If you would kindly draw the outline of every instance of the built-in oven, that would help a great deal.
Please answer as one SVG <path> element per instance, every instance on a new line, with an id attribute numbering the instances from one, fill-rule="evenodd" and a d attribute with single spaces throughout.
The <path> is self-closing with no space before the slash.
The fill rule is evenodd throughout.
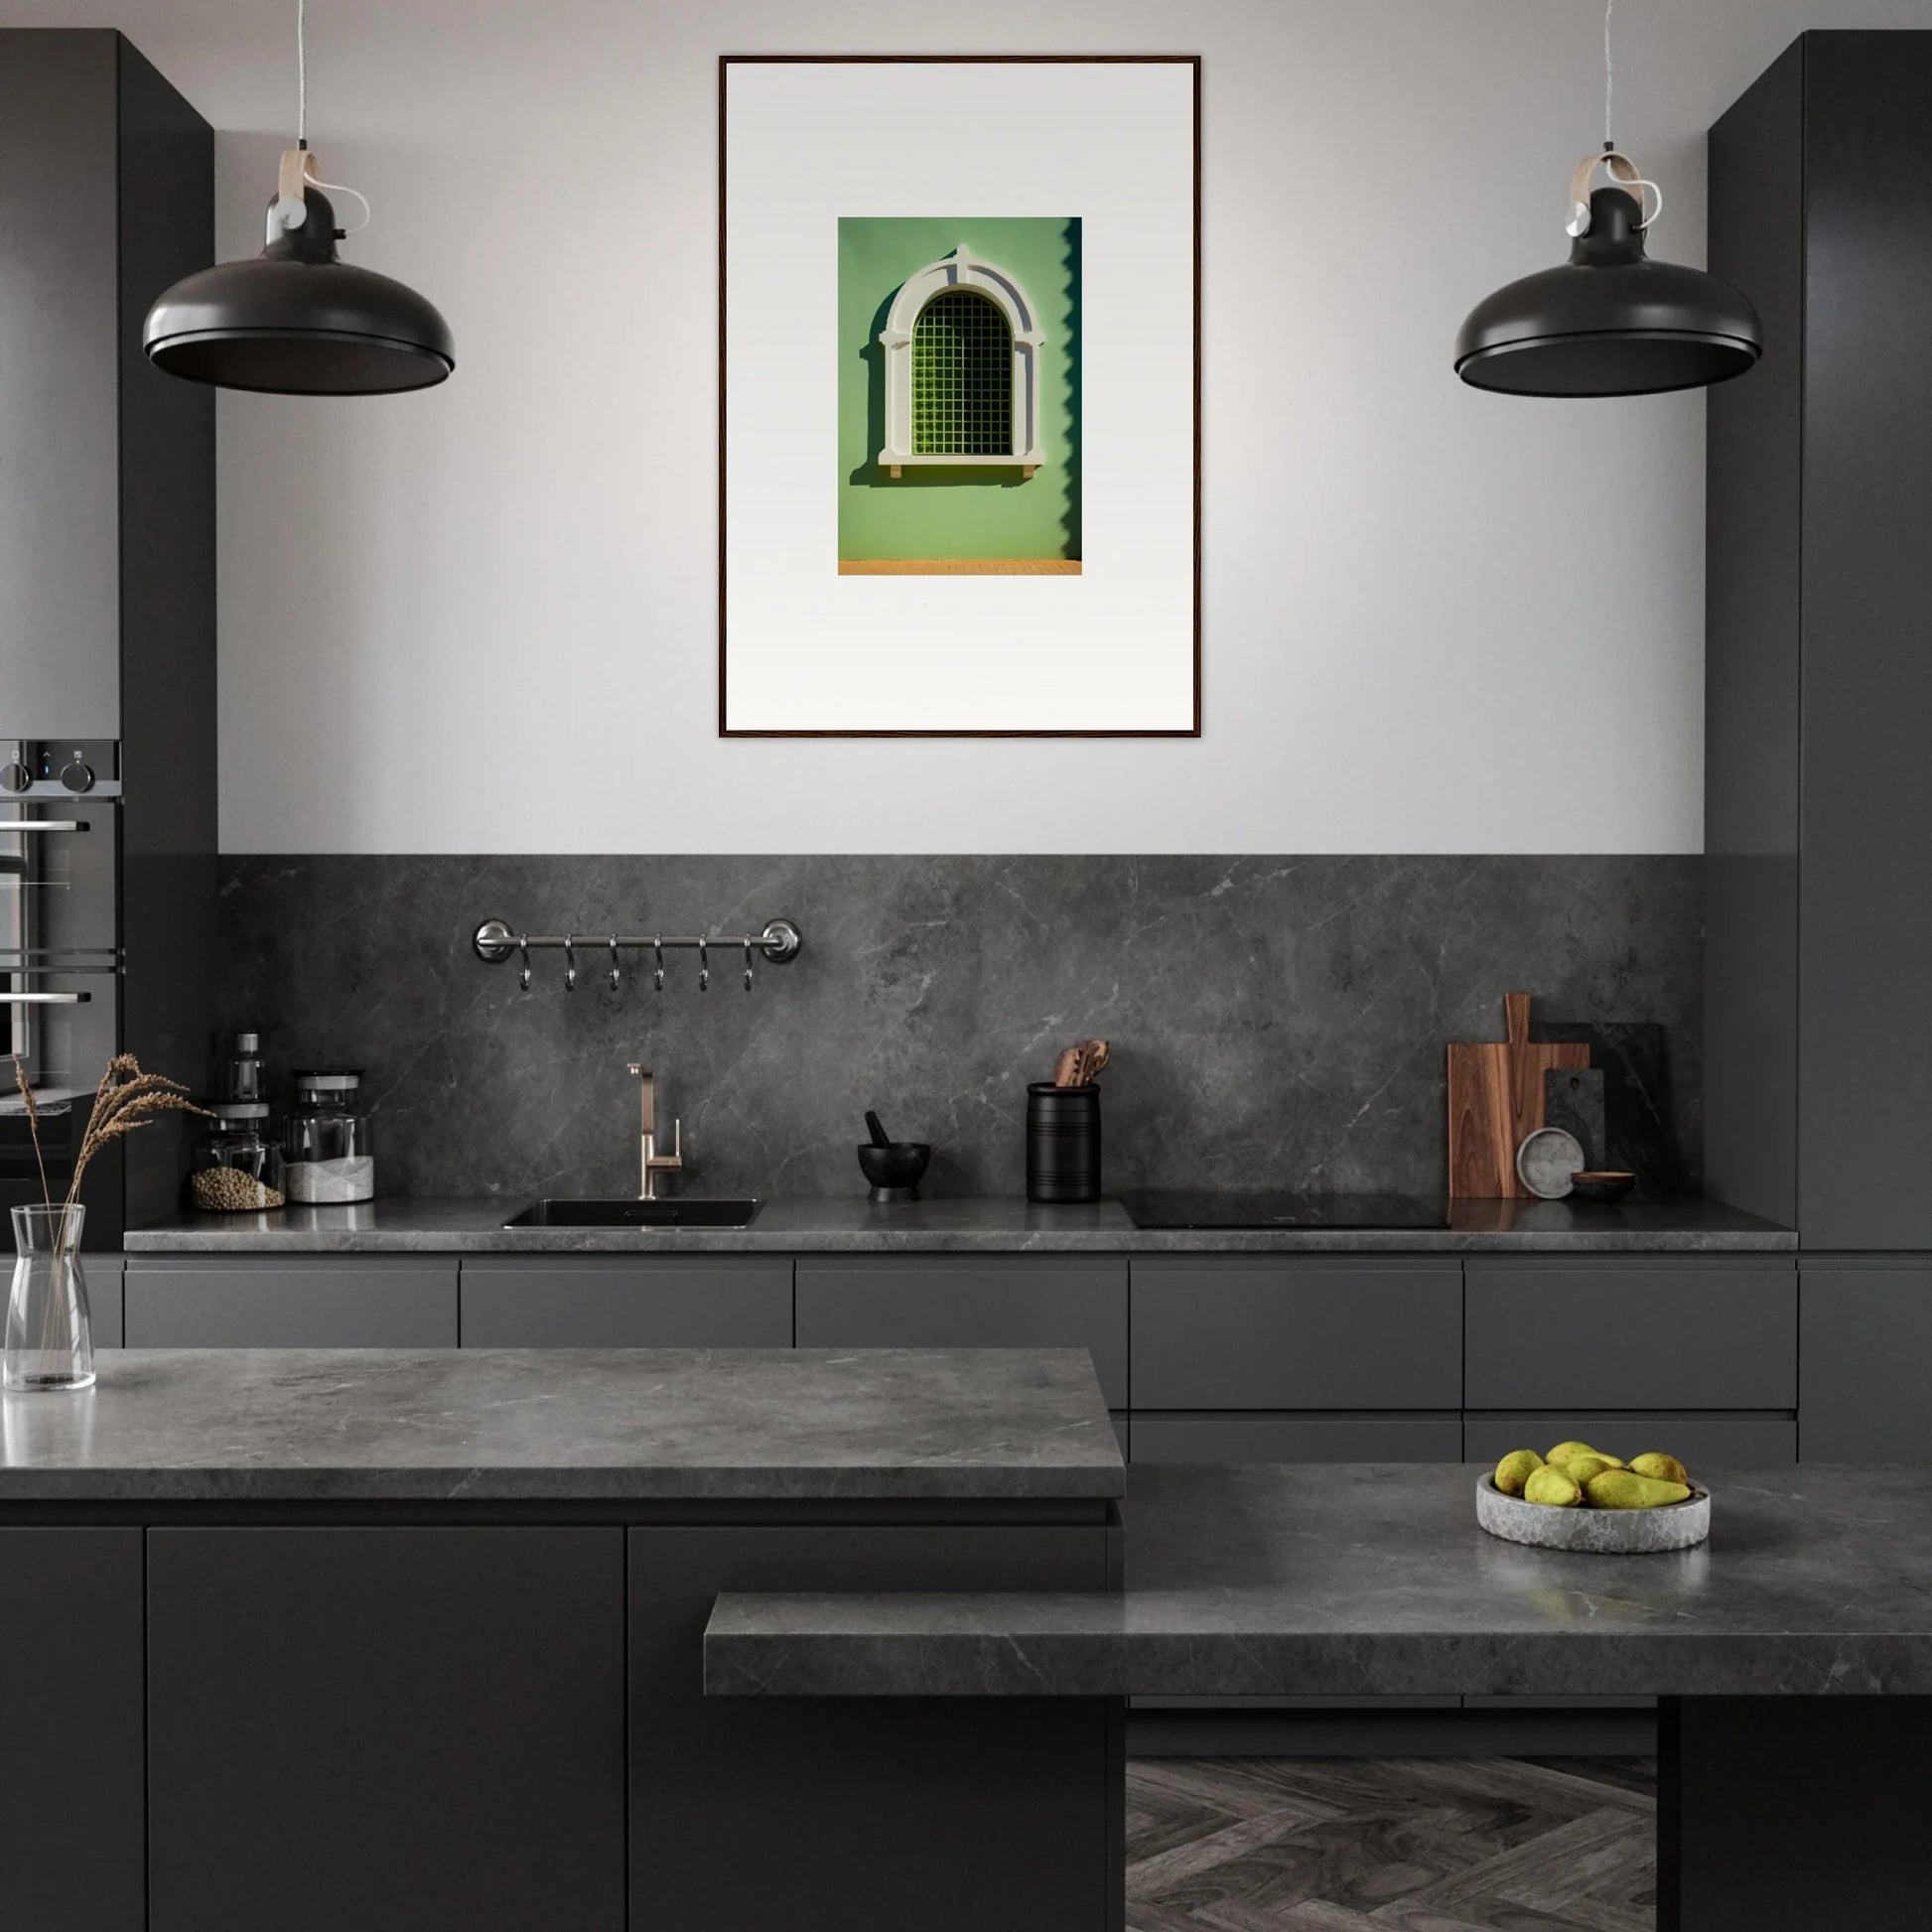
<path id="1" fill-rule="evenodd" d="M 0 1205 L 9 1206 L 67 1192 L 95 1086 L 120 1040 L 121 948 L 118 903 L 121 799 L 114 746 L 0 740 Z M 87 1247 L 118 1245 L 123 1197 L 118 1148 L 89 1165 L 82 1195 L 88 1206 Z M 39 1152 L 15 1078 L 16 1065 L 32 1084 L 40 1114 Z"/>

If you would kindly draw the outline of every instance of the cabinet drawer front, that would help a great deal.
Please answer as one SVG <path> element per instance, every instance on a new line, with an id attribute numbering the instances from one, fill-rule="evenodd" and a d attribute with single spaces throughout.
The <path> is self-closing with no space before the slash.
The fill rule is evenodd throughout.
<path id="1" fill-rule="evenodd" d="M 454 1347 L 458 1339 L 457 1263 L 367 1265 L 361 1262 L 304 1266 L 255 1261 L 225 1265 L 169 1266 L 130 1260 L 124 1284 L 124 1335 L 128 1347 Z"/>
<path id="2" fill-rule="evenodd" d="M 1858 1266 L 1807 1268 L 1802 1273 L 1802 1394 L 1803 1452 L 1806 1460 L 1932 1462 L 1932 1432 L 1925 1421 L 1932 1402 L 1932 1269 Z"/>
<path id="3" fill-rule="evenodd" d="M 1506 1266 L 1471 1261 L 1466 1270 L 1466 1405 L 1496 1410 L 1791 1409 L 1797 1401 L 1796 1270 L 1761 1266 Z"/>
<path id="4" fill-rule="evenodd" d="M 83 1254 L 80 1261 L 87 1286 L 93 1343 L 96 1348 L 119 1347 L 123 1344 L 123 1299 L 124 1259 L 118 1256 L 100 1256 Z"/>
<path id="5" fill-rule="evenodd" d="M 800 1347 L 1082 1347 L 1090 1353 L 1109 1408 L 1128 1408 L 1128 1288 L 1125 1262 L 1063 1262 L 1018 1257 L 997 1263 L 962 1264 L 941 1260 L 836 1263 L 799 1260 L 796 1271 L 796 1341 Z"/>
<path id="6" fill-rule="evenodd" d="M 462 1342 L 465 1347 L 790 1347 L 792 1342 L 792 1273 L 789 1259 L 666 1257 L 649 1261 L 465 1262 L 461 1282 Z"/>
<path id="7" fill-rule="evenodd" d="M 1133 1262 L 1134 1408 L 1142 1410 L 1452 1409 L 1461 1405 L 1461 1277 L 1457 1263 L 1380 1264 L 1356 1267 L 1227 1259 Z"/>
<path id="8" fill-rule="evenodd" d="M 1593 1413 L 1565 1410 L 1558 1412 L 1467 1414 L 1463 1423 L 1464 1456 L 1473 1463 L 1492 1463 L 1513 1449 L 1530 1448 L 1542 1453 L 1562 1440 L 1584 1440 L 1625 1459 L 1653 1449 L 1676 1454 L 1697 1474 L 1703 1466 L 1741 1468 L 1790 1465 L 1797 1460 L 1797 1424 L 1790 1415 L 1728 1416 L 1662 1414 L 1651 1412 Z"/>
<path id="9" fill-rule="evenodd" d="M 1256 1462 L 1458 1461 L 1461 1457 L 1462 1429 L 1459 1416 L 1325 1416 L 1150 1415 L 1137 1412 L 1132 1419 L 1132 1461 L 1139 1463 Z"/>
<path id="10" fill-rule="evenodd" d="M 147 1603 L 150 1932 L 340 1932 L 346 1927 L 408 1926 L 411 1932 L 622 1932 L 625 1888 L 625 1590 L 622 1531 L 597 1527 L 175 1529 L 149 1534 Z"/>

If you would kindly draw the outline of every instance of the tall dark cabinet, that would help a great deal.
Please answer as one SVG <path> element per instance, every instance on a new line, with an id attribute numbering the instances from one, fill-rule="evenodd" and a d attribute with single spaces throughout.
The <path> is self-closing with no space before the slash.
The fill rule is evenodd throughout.
<path id="1" fill-rule="evenodd" d="M 154 371 L 140 348 L 142 317 L 163 287 L 212 260 L 212 135 L 208 125 L 121 34 L 110 30 L 0 30 L 0 1054 L 25 1050 L 44 1084 L 90 1084 L 114 1049 L 193 1082 L 202 1078 L 215 1016 L 216 808 L 213 395 Z M 180 1119 L 110 1149 L 87 1190 L 89 1247 L 117 1247 L 123 1224 L 169 1211 L 179 1200 Z M 0 1119 L 0 1202 L 37 1196 L 38 1180 L 17 1114 Z"/>
<path id="2" fill-rule="evenodd" d="M 1803 1246 L 1801 1455 L 1930 1454 L 1920 1417 L 1932 1394 L 1932 379 L 1925 363 L 1932 286 L 1932 33 L 1824 31 L 1804 34 L 1712 129 L 1710 145 L 1710 266 L 1753 296 L 1765 323 L 1765 354 L 1756 372 L 1710 395 L 1708 425 L 1706 1171 L 1713 1193 L 1798 1228 Z"/>

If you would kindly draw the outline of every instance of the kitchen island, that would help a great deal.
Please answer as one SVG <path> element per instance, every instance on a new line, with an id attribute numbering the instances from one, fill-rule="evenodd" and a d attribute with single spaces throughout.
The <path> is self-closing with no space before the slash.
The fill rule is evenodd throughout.
<path id="1" fill-rule="evenodd" d="M 1661 1932 L 1919 1932 L 1932 1896 L 1932 1860 L 1922 1828 L 1932 1797 L 1925 1742 L 1932 1720 L 1932 1503 L 1918 1468 L 1819 1466 L 1773 1471 L 1698 1471 L 1713 1491 L 1713 1537 L 1704 1547 L 1667 1555 L 1604 1557 L 1527 1548 L 1488 1537 L 1474 1525 L 1475 1466 L 1135 1468 L 1128 1488 L 1125 1590 L 1083 1594 L 724 1595 L 706 1639 L 707 1690 L 720 1700 L 935 1696 L 1417 1694 L 1660 1695 L 1662 1703 L 1659 1917 Z"/>
<path id="2" fill-rule="evenodd" d="M 1077 1351 L 556 1350 L 106 1352 L 96 1390 L 0 1403 L 0 1647 L 10 1674 L 0 1784 L 7 1921 L 49 1932 L 338 1932 L 345 1925 L 426 1932 L 701 1927 L 1105 1927 L 1120 1914 L 1122 1713 L 1105 1698 L 721 1705 L 702 1696 L 702 1628 L 724 1589 L 1104 1591 L 1118 1583 L 1122 1465 L 1091 1364 Z"/>

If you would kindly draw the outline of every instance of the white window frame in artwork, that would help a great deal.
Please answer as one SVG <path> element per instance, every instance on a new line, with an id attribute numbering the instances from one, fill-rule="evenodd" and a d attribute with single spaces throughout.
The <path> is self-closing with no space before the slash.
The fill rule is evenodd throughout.
<path id="1" fill-rule="evenodd" d="M 1039 352 L 1046 339 L 1038 329 L 1036 311 L 1016 277 L 963 246 L 908 278 L 898 290 L 880 336 L 885 371 L 885 444 L 877 460 L 894 480 L 906 468 L 922 466 L 1020 468 L 1028 480 L 1046 459 L 1039 442 Z M 1003 455 L 922 454 L 912 450 L 912 333 L 917 316 L 940 293 L 959 288 L 975 290 L 991 300 L 1004 316 L 1012 339 L 1012 451 Z"/>

